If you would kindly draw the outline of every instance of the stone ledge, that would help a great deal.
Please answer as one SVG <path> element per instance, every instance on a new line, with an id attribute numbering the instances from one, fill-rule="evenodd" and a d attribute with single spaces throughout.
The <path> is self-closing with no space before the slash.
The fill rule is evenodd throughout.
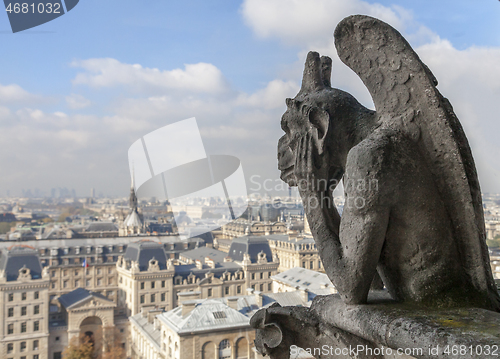
<path id="1" fill-rule="evenodd" d="M 411 355 L 417 358 L 500 358 L 500 313 L 476 308 L 466 308 L 439 310 L 417 307 L 406 304 L 399 304 L 391 301 L 384 292 L 371 293 L 368 305 L 345 305 L 338 295 L 319 296 L 314 299 L 310 311 L 320 322 L 337 328 L 373 343 L 378 347 L 383 346 L 395 349 L 418 348 L 422 349 L 421 355 Z M 450 350 L 464 346 L 468 350 L 466 355 L 458 353 L 454 355 Z M 487 347 L 497 346 L 496 355 L 485 355 Z M 444 353 L 447 346 L 450 352 Z"/>

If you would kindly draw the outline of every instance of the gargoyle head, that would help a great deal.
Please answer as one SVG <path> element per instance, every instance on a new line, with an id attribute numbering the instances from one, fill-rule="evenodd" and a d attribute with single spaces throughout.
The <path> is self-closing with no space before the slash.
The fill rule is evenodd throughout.
<path id="1" fill-rule="evenodd" d="M 343 91 L 331 87 L 330 79 L 332 64 L 332 60 L 326 56 L 321 57 L 315 52 L 309 52 L 306 60 L 301 89 L 294 99 L 286 99 L 287 109 L 281 119 L 281 127 L 285 133 L 278 142 L 278 168 L 281 172 L 281 179 L 291 186 L 298 186 L 294 171 L 296 160 L 296 149 L 299 141 L 305 134 L 310 134 L 314 142 L 314 163 L 318 166 L 326 166 L 324 173 L 329 173 L 329 179 L 341 180 L 348 151 L 353 145 L 356 129 L 356 120 L 359 116 L 359 111 L 371 112 L 364 107 L 351 95 Z"/>

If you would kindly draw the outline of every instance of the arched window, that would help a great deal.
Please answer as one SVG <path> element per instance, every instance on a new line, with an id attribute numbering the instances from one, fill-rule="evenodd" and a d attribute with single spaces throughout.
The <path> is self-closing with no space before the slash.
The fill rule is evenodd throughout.
<path id="1" fill-rule="evenodd" d="M 215 357 L 215 347 L 214 343 L 210 342 L 207 342 L 203 345 L 202 350 L 202 359 L 214 359 Z"/>
<path id="2" fill-rule="evenodd" d="M 219 359 L 230 359 L 231 357 L 231 346 L 229 340 L 225 339 L 221 341 L 219 345 Z"/>
<path id="3" fill-rule="evenodd" d="M 236 359 L 248 359 L 248 352 L 249 348 L 247 339 L 243 337 L 241 338 L 239 338 L 236 343 Z"/>

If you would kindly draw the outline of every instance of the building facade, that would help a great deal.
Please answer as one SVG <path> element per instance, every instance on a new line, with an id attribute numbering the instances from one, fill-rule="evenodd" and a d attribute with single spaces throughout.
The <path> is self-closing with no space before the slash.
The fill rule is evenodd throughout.
<path id="1" fill-rule="evenodd" d="M 4 250 L 0 259 L 0 348 L 1 358 L 12 359 L 48 359 L 48 352 L 49 324 L 48 320 L 49 304 L 49 276 L 47 270 L 43 270 L 36 250 L 26 246 L 14 246 L 8 250 Z"/>

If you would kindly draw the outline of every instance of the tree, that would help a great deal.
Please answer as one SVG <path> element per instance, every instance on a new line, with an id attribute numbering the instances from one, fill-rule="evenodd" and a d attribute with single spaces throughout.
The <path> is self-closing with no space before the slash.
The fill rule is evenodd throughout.
<path id="1" fill-rule="evenodd" d="M 117 328 L 105 328 L 105 331 L 109 334 L 106 334 L 104 339 L 105 345 L 104 350 L 101 355 L 99 359 L 126 359 L 126 354 L 125 349 L 121 346 L 124 341 L 123 335 L 119 332 Z"/>
<path id="2" fill-rule="evenodd" d="M 69 346 L 64 350 L 63 355 L 63 359 L 94 359 L 94 346 L 90 337 L 83 334 L 78 338 L 73 338 L 71 341 Z"/>

